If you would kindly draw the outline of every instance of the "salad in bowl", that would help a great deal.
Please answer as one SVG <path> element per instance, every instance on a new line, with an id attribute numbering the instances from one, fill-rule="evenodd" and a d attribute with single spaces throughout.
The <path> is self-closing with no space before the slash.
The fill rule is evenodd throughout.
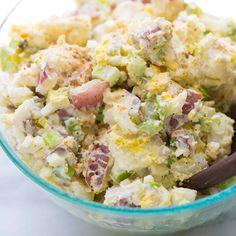
<path id="1" fill-rule="evenodd" d="M 139 0 L 135 1 L 123 0 L 89 1 L 77 0 L 75 10 L 60 16 L 53 16 L 38 23 L 13 25 L 10 31 L 10 42 L 0 48 L 1 64 L 1 102 L 2 112 L 0 117 L 5 136 L 24 162 L 41 178 L 72 195 L 109 206 L 124 208 L 160 208 L 186 204 L 202 198 L 221 190 L 219 185 L 203 192 L 181 186 L 182 182 L 231 153 L 234 120 L 226 115 L 236 98 L 236 51 L 235 34 L 236 24 L 232 20 L 220 19 L 206 13 L 193 3 L 186 3 L 181 0 Z"/>

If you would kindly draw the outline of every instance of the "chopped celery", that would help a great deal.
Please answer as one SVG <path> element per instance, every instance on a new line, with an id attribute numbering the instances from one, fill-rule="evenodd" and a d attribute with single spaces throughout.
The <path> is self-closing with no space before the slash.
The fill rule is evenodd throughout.
<path id="1" fill-rule="evenodd" d="M 120 183 L 121 182 L 126 179 L 130 177 L 132 174 L 131 172 L 126 171 L 122 173 L 116 178 L 116 182 Z"/>
<path id="2" fill-rule="evenodd" d="M 61 168 L 57 168 L 59 167 L 53 169 L 53 173 L 56 177 L 61 178 L 62 178 Z"/>
<path id="3" fill-rule="evenodd" d="M 68 173 L 66 173 L 64 168 L 58 167 L 53 169 L 53 174 L 58 178 L 64 182 L 65 181 L 71 180 L 70 179 L 68 175 Z"/>
<path id="4" fill-rule="evenodd" d="M 74 176 L 75 172 L 74 168 L 70 165 L 69 164 L 68 162 L 67 164 L 67 173 L 70 178 L 72 178 Z"/>
<path id="5" fill-rule="evenodd" d="M 16 53 L 14 49 L 10 48 L 2 48 L 4 47 L 0 48 L 0 66 L 2 70 L 2 71 L 7 72 L 11 74 L 17 71 L 18 67 L 20 63 L 20 58 L 18 54 Z"/>
<path id="6" fill-rule="evenodd" d="M 136 123 L 136 117 L 134 116 L 130 116 L 131 123 L 132 121 L 135 125 Z"/>
<path id="7" fill-rule="evenodd" d="M 35 124 L 38 126 L 36 127 L 43 128 L 45 127 L 47 123 L 47 119 L 44 117 L 39 118 L 41 119 L 35 120 Z"/>
<path id="8" fill-rule="evenodd" d="M 212 123 L 217 123 L 215 124 L 219 125 L 221 121 L 220 118 L 215 118 L 203 116 L 200 118 L 200 122 L 203 126 L 204 125 L 208 127 L 210 127 L 214 124 Z"/>
<path id="9" fill-rule="evenodd" d="M 167 107 L 162 106 L 160 101 L 158 97 L 156 99 L 156 111 L 158 114 L 161 120 L 164 120 L 167 114 L 165 113 L 167 113 L 166 108 Z"/>
<path id="10" fill-rule="evenodd" d="M 60 140 L 61 142 L 61 137 L 56 131 L 52 131 L 48 133 L 43 137 L 43 139 L 44 143 L 50 148 L 52 148 L 59 144 Z"/>
<path id="11" fill-rule="evenodd" d="M 2 70 L 11 74 L 16 72 L 21 64 L 24 63 L 29 55 L 28 54 L 24 54 L 23 56 L 22 52 L 28 47 L 28 42 L 20 37 L 20 36 L 15 35 L 11 40 L 9 44 L 9 46 L 7 46 L 0 48 L 0 66 Z"/>
<path id="12" fill-rule="evenodd" d="M 131 122 L 137 125 L 137 123 L 138 125 L 140 121 L 138 116 L 137 115 L 134 115 L 130 116 L 130 118 Z"/>
<path id="13" fill-rule="evenodd" d="M 146 99 L 145 106 L 143 108 L 144 116 L 147 118 L 154 119 L 158 119 L 159 117 L 158 111 L 157 108 L 156 102 L 155 102 L 153 97 Z"/>
<path id="14" fill-rule="evenodd" d="M 24 41 L 21 37 L 17 36 L 16 36 L 12 38 L 9 44 L 10 47 L 16 50 L 20 47 L 21 49 L 21 46 Z"/>
<path id="15" fill-rule="evenodd" d="M 99 122 L 103 122 L 104 116 L 104 106 L 100 106 L 98 111 L 97 118 L 98 123 Z"/>
<path id="16" fill-rule="evenodd" d="M 153 135 L 158 134 L 164 127 L 163 122 L 158 120 L 154 120 L 148 119 L 150 120 L 147 120 L 141 123 L 139 127 L 139 130 L 148 134 Z"/>
<path id="17" fill-rule="evenodd" d="M 121 77 L 121 73 L 116 67 L 108 66 L 98 66 L 98 65 L 94 67 L 92 74 L 93 78 L 101 80 L 107 81 L 109 82 L 111 86 L 115 85 L 119 80 Z"/>
<path id="18" fill-rule="evenodd" d="M 140 78 L 144 75 L 146 67 L 146 63 L 142 58 L 138 57 L 132 57 L 130 60 L 130 61 L 127 66 L 127 70 L 130 77 L 134 79 L 136 78 Z"/>
<path id="19" fill-rule="evenodd" d="M 117 56 L 119 56 L 121 53 L 120 54 L 122 47 L 121 45 L 113 44 L 107 49 L 109 50 L 106 51 L 108 55 L 112 57 Z"/>
<path id="20" fill-rule="evenodd" d="M 151 187 L 156 188 L 162 187 L 160 186 L 162 185 L 158 182 L 153 182 L 149 183 Z"/>
<path id="21" fill-rule="evenodd" d="M 188 50 L 189 54 L 193 55 L 196 51 L 197 47 L 197 44 L 195 43 L 193 43 L 188 46 Z"/>

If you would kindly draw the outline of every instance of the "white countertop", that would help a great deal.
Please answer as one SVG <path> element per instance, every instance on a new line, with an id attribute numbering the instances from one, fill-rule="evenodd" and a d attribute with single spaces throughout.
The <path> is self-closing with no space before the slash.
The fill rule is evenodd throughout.
<path id="1" fill-rule="evenodd" d="M 6 156 L 1 149 L 0 152 L 0 231 L 0 235 L 3 236 L 80 236 L 112 236 L 125 235 L 123 234 L 115 233 L 87 224 L 71 215 L 52 203 L 48 198 L 45 193 L 41 191 L 38 187 L 20 172 L 10 161 Z M 176 236 L 197 236 L 201 235 L 206 236 L 234 236 L 236 231 L 236 207 L 231 210 L 231 211 L 212 222 L 183 233 L 173 234 Z"/>
<path id="2" fill-rule="evenodd" d="M 112 236 L 125 235 L 123 234 L 115 233 L 98 228 L 87 224 L 77 219 L 73 216 L 53 204 L 42 191 L 16 168 L 5 155 L 0 148 L 0 236 L 69 236 L 78 236 L 82 235 L 89 236 Z M 197 236 L 201 235 L 208 236 L 232 236 L 236 235 L 236 207 L 231 210 L 231 211 L 212 222 L 186 232 L 174 234 L 176 236 Z M 218 8 L 214 8 L 217 13 L 222 13 L 219 3 L 224 4 L 224 12 L 229 13 L 228 16 L 234 14 L 235 8 L 231 8 L 226 2 L 235 4 L 235 2 L 231 0 L 214 0 L 214 7 L 218 4 Z M 0 0 L 0 21 L 13 4 L 17 0 L 8 0 L 6 1 Z M 210 9 L 210 1 L 212 5 L 213 1 L 198 0 L 197 2 L 204 2 Z"/>

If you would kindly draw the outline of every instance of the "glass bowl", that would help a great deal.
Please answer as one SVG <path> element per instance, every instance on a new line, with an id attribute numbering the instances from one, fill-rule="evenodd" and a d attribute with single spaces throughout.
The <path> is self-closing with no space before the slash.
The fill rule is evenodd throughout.
<path id="1" fill-rule="evenodd" d="M 82 199 L 67 193 L 42 179 L 34 173 L 23 163 L 18 155 L 8 143 L 4 136 L 3 132 L 0 132 L 0 144 L 12 162 L 28 177 L 45 191 L 54 202 L 75 216 L 98 226 L 113 230 L 129 232 L 150 233 L 158 234 L 171 233 L 182 230 L 185 230 L 204 223 L 215 218 L 221 214 L 227 211 L 236 204 L 236 185 L 232 186 L 225 190 L 216 194 L 188 204 L 163 208 L 149 209 L 134 209 L 108 206 Z M 1 44 L 7 41 L 9 28 L 13 23 L 32 22 L 45 18 L 51 15 L 59 15 L 67 10 L 73 9 L 73 0 L 67 0 L 62 1 L 52 0 L 43 0 L 37 1 L 27 0 L 23 0 L 13 8 L 1 26 L 0 33 L 0 42 Z"/>

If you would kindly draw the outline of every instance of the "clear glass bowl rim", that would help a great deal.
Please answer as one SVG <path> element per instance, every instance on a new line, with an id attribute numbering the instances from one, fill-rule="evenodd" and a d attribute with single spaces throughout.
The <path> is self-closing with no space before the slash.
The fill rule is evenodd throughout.
<path id="1" fill-rule="evenodd" d="M 156 208 L 145 209 L 137 208 L 129 208 L 110 206 L 80 198 L 68 193 L 44 180 L 35 173 L 19 158 L 17 153 L 10 146 L 0 131 L 0 145 L 5 152 L 9 158 L 21 172 L 28 177 L 35 183 L 50 193 L 58 197 L 59 198 L 74 204 L 97 211 L 98 210 L 108 213 L 126 214 L 131 215 L 133 214 L 138 215 L 148 215 L 175 214 L 182 213 L 186 211 L 197 210 L 201 208 L 207 208 L 212 206 L 216 204 L 236 196 L 236 185 L 233 185 L 223 191 L 215 194 L 195 201 L 187 204 L 176 206 Z M 7 15 L 6 17 L 0 25 L 0 34 L 3 27 L 7 20 L 11 15 L 17 8 L 17 6 L 24 0 L 19 0 L 16 4 Z"/>

